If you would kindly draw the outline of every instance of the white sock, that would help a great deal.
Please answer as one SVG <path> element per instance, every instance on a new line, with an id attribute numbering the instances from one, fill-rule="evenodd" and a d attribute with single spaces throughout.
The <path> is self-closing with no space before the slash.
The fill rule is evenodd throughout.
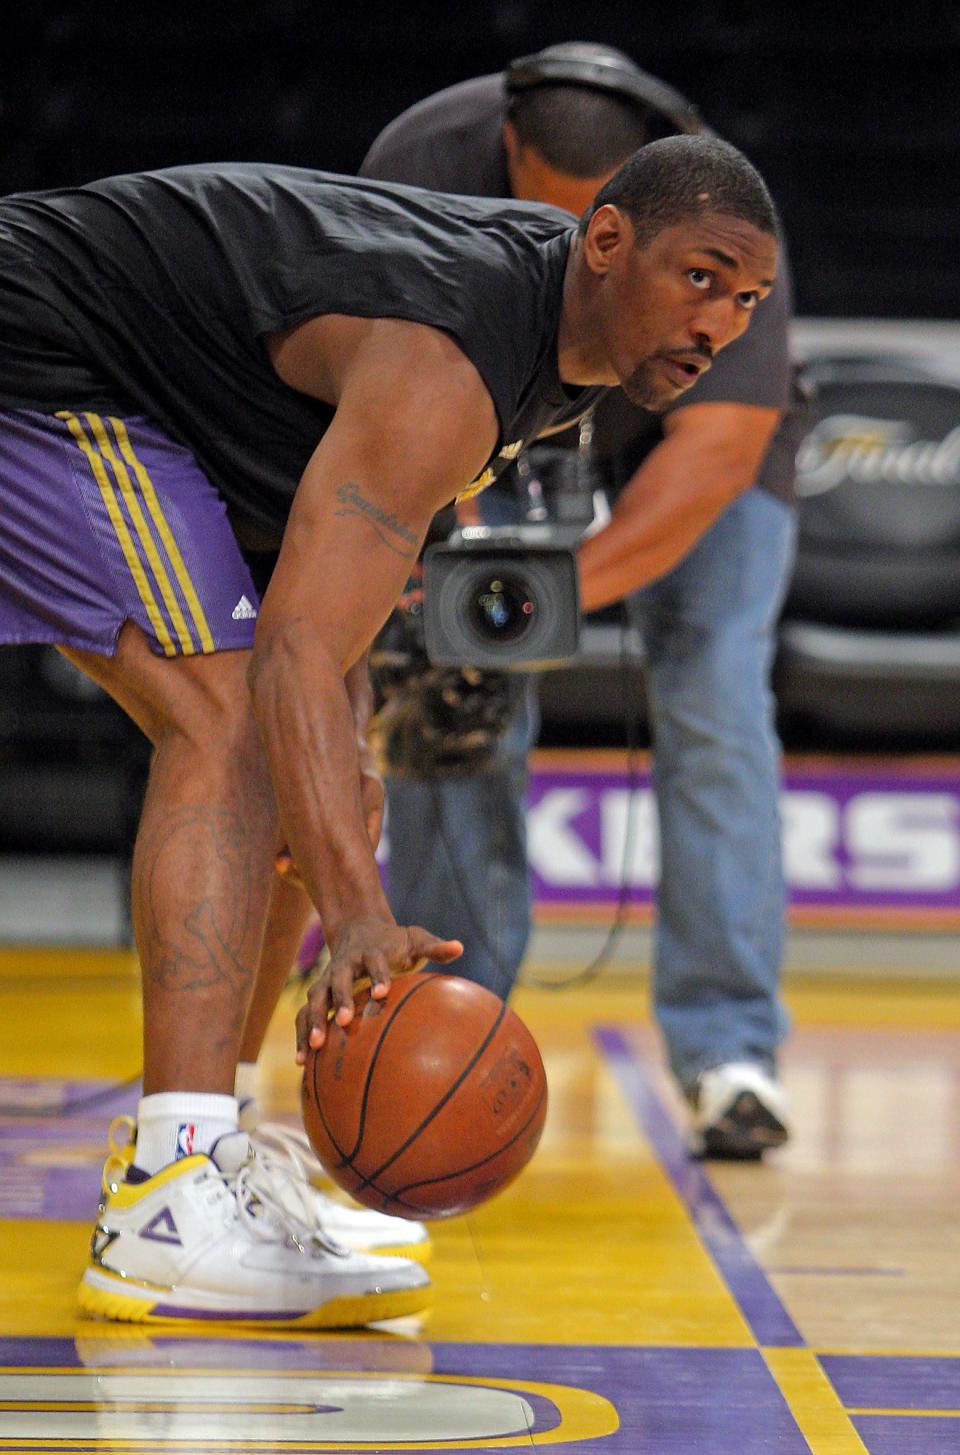
<path id="1" fill-rule="evenodd" d="M 138 1106 L 135 1166 L 151 1176 L 171 1163 L 194 1153 L 208 1153 L 219 1137 L 238 1130 L 238 1109 L 236 1096 L 206 1093 L 172 1092 L 149 1095 L 141 1098 Z"/>
<path id="2" fill-rule="evenodd" d="M 240 1062 L 237 1067 L 235 1079 L 235 1095 L 238 1103 L 240 1127 L 249 1132 L 255 1131 L 259 1120 L 259 1110 L 257 1102 L 258 1066 L 256 1062 Z"/>

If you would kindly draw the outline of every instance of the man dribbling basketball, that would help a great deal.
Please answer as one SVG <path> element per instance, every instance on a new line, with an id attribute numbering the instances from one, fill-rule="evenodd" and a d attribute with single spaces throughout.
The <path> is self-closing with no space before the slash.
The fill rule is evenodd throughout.
<path id="1" fill-rule="evenodd" d="M 114 697 L 156 746 L 133 863 L 133 921 L 144 977 L 144 1084 L 132 1164 L 112 1167 L 80 1294 L 85 1311 L 135 1321 L 211 1318 L 347 1326 L 422 1308 L 429 1280 L 416 1264 L 338 1249 L 238 1129 L 233 1074 L 274 891 L 274 856 L 283 837 L 323 922 L 332 961 L 298 1020 L 299 1055 L 323 1037 L 328 1007 L 348 1022 L 354 978 L 365 973 L 381 997 L 392 974 L 425 959 L 449 963 L 461 947 L 418 926 L 397 927 L 386 903 L 367 829 L 382 793 L 358 750 L 369 707 L 363 654 L 402 590 L 432 515 L 472 482 L 480 487 L 544 429 L 577 419 L 603 389 L 622 385 L 634 400 L 656 408 L 675 398 L 744 328 L 776 276 L 777 222 L 765 184 L 737 150 L 716 141 L 677 136 L 643 149 L 609 182 L 581 227 L 549 207 L 469 200 L 271 166 L 190 166 L 0 201 L 0 643 L 51 641 Z M 278 564 L 261 603 L 245 554 L 280 546 Z"/>

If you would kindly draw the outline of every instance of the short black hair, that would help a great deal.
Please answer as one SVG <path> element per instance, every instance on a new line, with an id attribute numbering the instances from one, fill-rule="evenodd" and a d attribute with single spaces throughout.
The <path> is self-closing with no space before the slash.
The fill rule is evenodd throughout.
<path id="1" fill-rule="evenodd" d="M 569 84 L 548 85 L 544 84 L 521 93 L 511 100 L 509 114 L 521 143 L 532 148 L 555 170 L 569 176 L 580 178 L 598 177 L 621 165 L 646 140 L 646 110 L 624 97 L 583 85 Z"/>
<path id="2" fill-rule="evenodd" d="M 627 215 L 634 227 L 636 246 L 643 247 L 666 227 L 712 212 L 736 217 L 777 238 L 780 232 L 775 205 L 762 176 L 741 152 L 718 137 L 703 135 L 673 135 L 654 141 L 636 151 L 601 189 L 579 224 L 582 234 L 596 209 L 610 203 Z"/>

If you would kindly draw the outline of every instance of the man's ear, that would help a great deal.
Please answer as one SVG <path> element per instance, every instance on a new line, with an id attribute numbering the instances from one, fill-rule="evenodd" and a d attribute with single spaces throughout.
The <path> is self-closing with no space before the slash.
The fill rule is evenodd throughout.
<path id="1" fill-rule="evenodd" d="M 584 236 L 583 247 L 584 258 L 593 273 L 602 276 L 608 271 L 617 252 L 623 248 L 632 245 L 632 229 L 626 216 L 616 207 L 611 204 L 604 204 L 595 211 L 591 217 Z"/>

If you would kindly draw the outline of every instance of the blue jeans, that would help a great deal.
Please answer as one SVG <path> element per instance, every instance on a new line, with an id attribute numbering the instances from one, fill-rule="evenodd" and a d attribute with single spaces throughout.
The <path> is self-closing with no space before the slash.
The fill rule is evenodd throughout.
<path id="1" fill-rule="evenodd" d="M 774 727 L 770 679 L 777 619 L 793 564 L 796 519 L 789 507 L 754 488 L 734 502 L 677 568 L 630 600 L 643 635 L 662 861 L 654 965 L 654 1010 L 675 1076 L 685 1089 L 709 1066 L 743 1059 L 771 1067 L 788 1024 L 778 994 L 784 926 L 784 903 L 778 807 L 780 750 Z M 465 940 L 465 955 L 451 968 L 506 996 L 514 983 L 529 937 L 530 904 L 523 811 L 528 750 L 536 739 L 537 718 L 531 693 L 490 770 L 470 778 L 432 783 L 391 778 L 387 784 L 391 906 L 400 923 L 416 923 Z"/>
<path id="2" fill-rule="evenodd" d="M 419 924 L 438 934 L 462 939 L 465 953 L 449 968 L 455 973 L 486 986 L 504 999 L 510 995 L 530 937 L 532 905 L 527 862 L 525 809 L 528 753 L 538 736 L 540 718 L 533 678 L 507 731 L 501 738 L 493 764 L 480 774 L 432 781 L 391 776 L 387 778 L 387 833 L 389 842 L 388 897 L 394 914 L 400 924 Z"/>
<path id="3" fill-rule="evenodd" d="M 779 996 L 785 905 L 779 817 L 780 754 L 770 682 L 776 625 L 795 556 L 795 512 L 762 490 L 751 489 L 732 504 L 686 558 L 668 575 L 632 598 L 644 640 L 648 705 L 654 750 L 654 783 L 660 826 L 661 869 L 654 963 L 654 1010 L 675 1076 L 686 1090 L 705 1068 L 731 1061 L 751 1061 L 771 1069 L 788 1024 Z"/>

